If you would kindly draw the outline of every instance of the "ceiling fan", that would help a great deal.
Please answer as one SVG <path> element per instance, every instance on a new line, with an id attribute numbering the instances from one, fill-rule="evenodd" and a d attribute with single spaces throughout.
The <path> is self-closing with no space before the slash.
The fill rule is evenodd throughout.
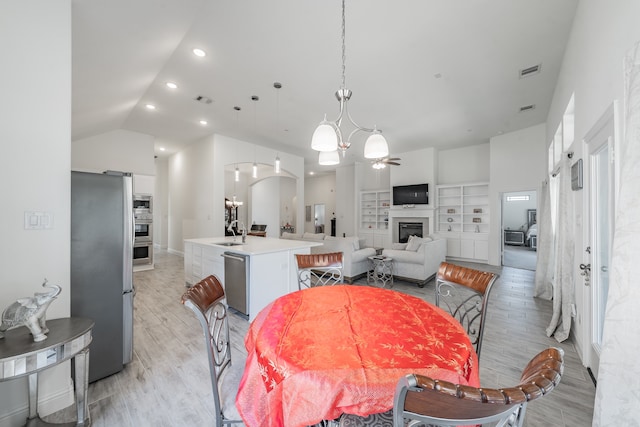
<path id="1" fill-rule="evenodd" d="M 401 158 L 393 157 L 394 158 L 388 157 L 386 158 L 382 158 L 373 160 L 372 163 L 374 169 L 382 169 L 386 167 L 386 165 L 401 165 L 397 161 L 401 160 Z"/>

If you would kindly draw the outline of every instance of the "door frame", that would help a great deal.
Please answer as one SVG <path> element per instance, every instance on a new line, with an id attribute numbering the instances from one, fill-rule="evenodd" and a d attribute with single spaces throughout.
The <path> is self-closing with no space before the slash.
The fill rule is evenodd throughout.
<path id="1" fill-rule="evenodd" d="M 584 166 L 584 188 L 586 192 L 583 198 L 583 215 L 585 219 L 583 229 L 582 263 L 592 265 L 596 252 L 592 238 L 596 230 L 593 221 L 595 211 L 591 202 L 594 196 L 594 191 L 592 179 L 593 167 L 593 155 L 601 150 L 605 145 L 609 147 L 610 164 L 609 177 L 610 183 L 609 224 L 609 259 L 611 255 L 613 237 L 615 204 L 617 200 L 618 180 L 618 168 L 615 156 L 618 147 L 619 135 L 618 104 L 616 100 L 607 107 L 602 115 L 588 131 L 582 141 L 582 146 L 585 159 Z M 577 276 L 581 279 L 582 285 L 583 305 L 582 310 L 584 317 L 581 330 L 582 338 L 582 358 L 584 366 L 590 369 L 597 380 L 599 357 L 599 348 L 592 346 L 595 341 L 598 328 L 596 323 L 598 319 L 594 312 L 597 301 L 595 294 L 594 278 L 595 274 L 592 269 L 589 279 L 589 284 L 585 286 L 584 276 Z M 603 139 L 602 131 L 609 134 Z M 591 252 L 587 252 L 588 246 Z"/>

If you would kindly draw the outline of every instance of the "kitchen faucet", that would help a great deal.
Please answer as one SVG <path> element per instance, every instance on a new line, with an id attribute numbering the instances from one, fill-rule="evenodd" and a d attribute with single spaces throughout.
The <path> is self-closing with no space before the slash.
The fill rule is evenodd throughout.
<path id="1" fill-rule="evenodd" d="M 233 228 L 234 223 L 235 224 L 239 224 L 243 227 L 242 232 L 242 243 L 246 243 L 246 227 L 243 222 L 242 222 L 238 220 L 232 220 L 227 230 L 232 232 L 234 237 L 233 240 L 235 241 L 236 236 L 235 231 Z"/>

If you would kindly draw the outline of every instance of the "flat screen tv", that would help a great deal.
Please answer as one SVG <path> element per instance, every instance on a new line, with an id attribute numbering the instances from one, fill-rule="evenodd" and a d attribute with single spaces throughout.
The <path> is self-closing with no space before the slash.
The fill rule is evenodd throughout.
<path id="1" fill-rule="evenodd" d="M 424 184 L 397 186 L 393 186 L 393 205 L 422 204 L 429 204 L 429 199 L 428 184 Z"/>

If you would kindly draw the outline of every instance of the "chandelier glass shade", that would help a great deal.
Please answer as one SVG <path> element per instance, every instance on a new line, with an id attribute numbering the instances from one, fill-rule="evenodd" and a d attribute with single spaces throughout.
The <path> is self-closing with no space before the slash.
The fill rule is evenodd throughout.
<path id="1" fill-rule="evenodd" d="M 332 121 L 328 121 L 326 115 L 313 133 L 311 145 L 312 149 L 322 152 L 332 152 L 338 150 L 345 156 L 347 150 L 351 144 L 351 139 L 354 134 L 358 132 L 364 132 L 371 133 L 365 144 L 364 155 L 367 158 L 381 158 L 386 157 L 389 153 L 388 145 L 386 140 L 380 131 L 374 125 L 374 128 L 368 128 L 358 125 L 351 116 L 348 110 L 348 102 L 351 97 L 352 93 L 345 85 L 346 65 L 345 22 L 345 0 L 342 0 L 342 86 L 335 94 L 340 104 L 340 111 L 336 120 Z M 341 127 L 342 123 L 345 118 L 350 122 L 353 129 L 345 139 Z M 328 161 L 326 157 L 319 156 L 319 161 L 323 160 Z"/>
<path id="2" fill-rule="evenodd" d="M 326 165 L 330 166 L 332 165 L 336 165 L 340 163 L 339 155 L 337 149 L 333 151 L 320 151 L 319 154 L 319 164 L 322 165 Z"/>
<path id="3" fill-rule="evenodd" d="M 367 138 L 364 149 L 364 157 L 370 159 L 379 159 L 388 156 L 389 154 L 388 144 L 387 144 L 386 140 L 378 130 L 374 128 L 372 134 Z"/>
<path id="4" fill-rule="evenodd" d="M 326 119 L 326 114 L 325 118 L 315 130 L 312 137 L 312 149 L 322 152 L 329 152 L 336 151 L 338 147 L 338 137 L 335 129 Z"/>

